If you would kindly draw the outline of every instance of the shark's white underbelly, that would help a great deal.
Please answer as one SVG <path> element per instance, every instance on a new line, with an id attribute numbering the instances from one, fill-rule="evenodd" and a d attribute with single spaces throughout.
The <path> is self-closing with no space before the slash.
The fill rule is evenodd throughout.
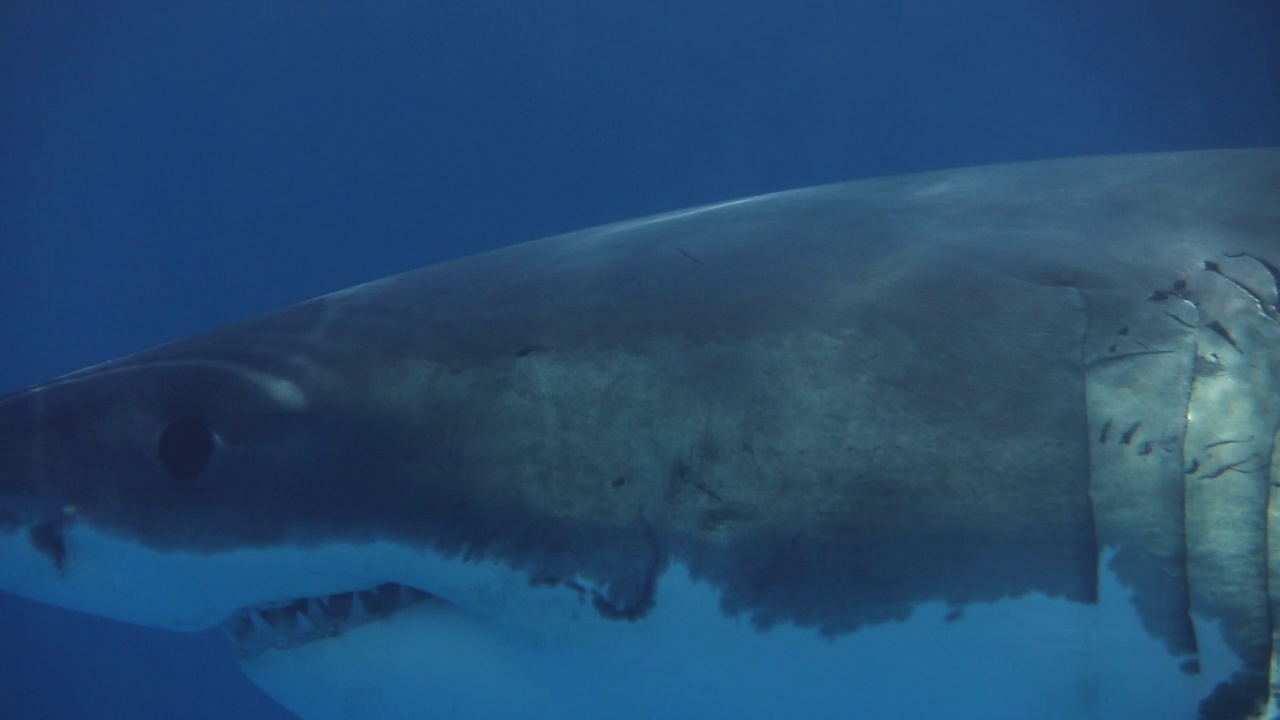
<path id="1" fill-rule="evenodd" d="M 332 639 L 285 651 L 269 651 L 243 665 L 250 679 L 305 720 L 344 718 L 491 720 L 638 720 L 665 717 L 764 719 L 790 717 L 879 719 L 961 717 L 995 720 L 1132 720 L 1136 718 L 1192 719 L 1198 703 L 1238 668 L 1219 637 L 1202 638 L 1200 674 L 1191 674 L 1140 626 L 1124 590 L 1105 572 L 1100 605 L 1090 606 L 1034 595 L 955 610 L 939 604 L 920 606 L 905 621 L 873 626 L 831 639 L 791 625 L 758 631 L 747 618 L 725 616 L 711 587 L 691 580 L 684 566 L 674 566 L 662 578 L 654 611 L 638 621 L 602 620 L 586 605 L 573 628 L 546 627 L 548 638 L 528 639 L 437 604 L 420 604 Z"/>

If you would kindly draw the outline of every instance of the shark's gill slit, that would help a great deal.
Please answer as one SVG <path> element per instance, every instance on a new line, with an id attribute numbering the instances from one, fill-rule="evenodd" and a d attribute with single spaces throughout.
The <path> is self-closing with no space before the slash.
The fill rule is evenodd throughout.
<path id="1" fill-rule="evenodd" d="M 236 646 L 242 657 L 253 658 L 270 649 L 288 649 L 318 640 L 334 637 L 366 623 L 385 618 L 406 607 L 423 602 L 446 602 L 431 594 L 399 583 L 384 583 L 368 589 L 336 593 L 320 597 L 309 597 L 261 604 L 239 610 L 221 625 L 220 629 Z"/>

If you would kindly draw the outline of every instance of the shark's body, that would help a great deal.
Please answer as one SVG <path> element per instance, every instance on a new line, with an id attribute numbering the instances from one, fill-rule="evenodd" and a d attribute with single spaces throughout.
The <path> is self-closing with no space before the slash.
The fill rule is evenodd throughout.
<path id="1" fill-rule="evenodd" d="M 520 245 L 390 278 L 68 376 L 0 400 L 0 587 L 28 597 L 161 628 L 198 629 L 221 623 L 241 647 L 248 675 L 303 718 L 656 718 L 675 712 L 744 717 L 1195 718 L 1233 720 L 1272 713 L 1273 606 L 1280 559 L 1277 429 L 1280 425 L 1280 150 L 1252 150 L 1083 159 L 976 168 L 815 188 L 690 210 Z"/>

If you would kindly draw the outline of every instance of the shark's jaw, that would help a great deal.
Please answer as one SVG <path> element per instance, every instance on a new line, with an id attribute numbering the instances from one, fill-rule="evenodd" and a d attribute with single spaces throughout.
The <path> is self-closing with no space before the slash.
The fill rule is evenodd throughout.
<path id="1" fill-rule="evenodd" d="M 393 582 L 386 582 L 367 589 L 334 593 L 319 597 L 309 597 L 263 603 L 239 610 L 219 627 L 224 635 L 234 643 L 242 658 L 256 658 L 268 649 L 287 650 L 312 642 L 336 637 L 364 624 L 387 618 L 418 603 L 430 603 L 436 606 L 436 611 L 447 611 L 453 606 L 437 597 L 412 587 Z"/>
<path id="2" fill-rule="evenodd" d="M 434 553 L 387 542 L 309 544 L 204 553 L 156 549 L 73 519 L 61 522 L 50 535 L 47 521 L 0 531 L 0 589 L 52 605 L 148 627 L 192 633 L 216 627 L 233 642 L 242 658 L 255 658 L 268 649 L 287 650 L 311 642 L 328 639 L 411 608 L 430 607 L 434 615 L 467 614 L 489 623 L 503 617 L 508 578 L 502 578 L 486 567 L 453 560 Z"/>

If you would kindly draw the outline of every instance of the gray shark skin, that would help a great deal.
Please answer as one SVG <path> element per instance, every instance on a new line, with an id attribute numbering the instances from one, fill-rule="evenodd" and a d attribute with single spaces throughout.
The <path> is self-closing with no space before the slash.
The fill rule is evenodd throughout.
<path id="1" fill-rule="evenodd" d="M 1232 720 L 1270 713 L 1280 539 L 1280 452 L 1280 150 L 1258 149 L 1067 159 L 919 174 L 786 192 L 548 238 L 405 273 L 76 373 L 0 398 L 0 588 L 35 599 L 154 626 L 199 630 L 248 605 L 363 589 L 319 572 L 292 580 L 283 565 L 261 571 L 280 585 L 235 578 L 234 562 L 198 574 L 200 594 L 139 574 L 132 594 L 96 581 L 97 538 L 182 567 L 214 559 L 384 544 L 461 568 L 498 567 L 532 589 L 569 596 L 600 626 L 639 628 L 661 608 L 664 579 L 677 566 L 713 593 L 721 613 L 763 637 L 789 626 L 831 643 L 907 622 L 921 606 L 943 604 L 958 624 L 969 609 L 1034 596 L 1085 608 L 1100 602 L 1100 575 L 1110 573 L 1125 591 L 1118 603 L 1186 674 L 1195 675 L 1208 634 L 1222 639 L 1231 663 L 1183 717 Z M 469 613 L 467 592 L 449 590 L 368 559 L 369 577 L 448 599 Z M 209 603 L 188 618 L 174 608 Z"/>

